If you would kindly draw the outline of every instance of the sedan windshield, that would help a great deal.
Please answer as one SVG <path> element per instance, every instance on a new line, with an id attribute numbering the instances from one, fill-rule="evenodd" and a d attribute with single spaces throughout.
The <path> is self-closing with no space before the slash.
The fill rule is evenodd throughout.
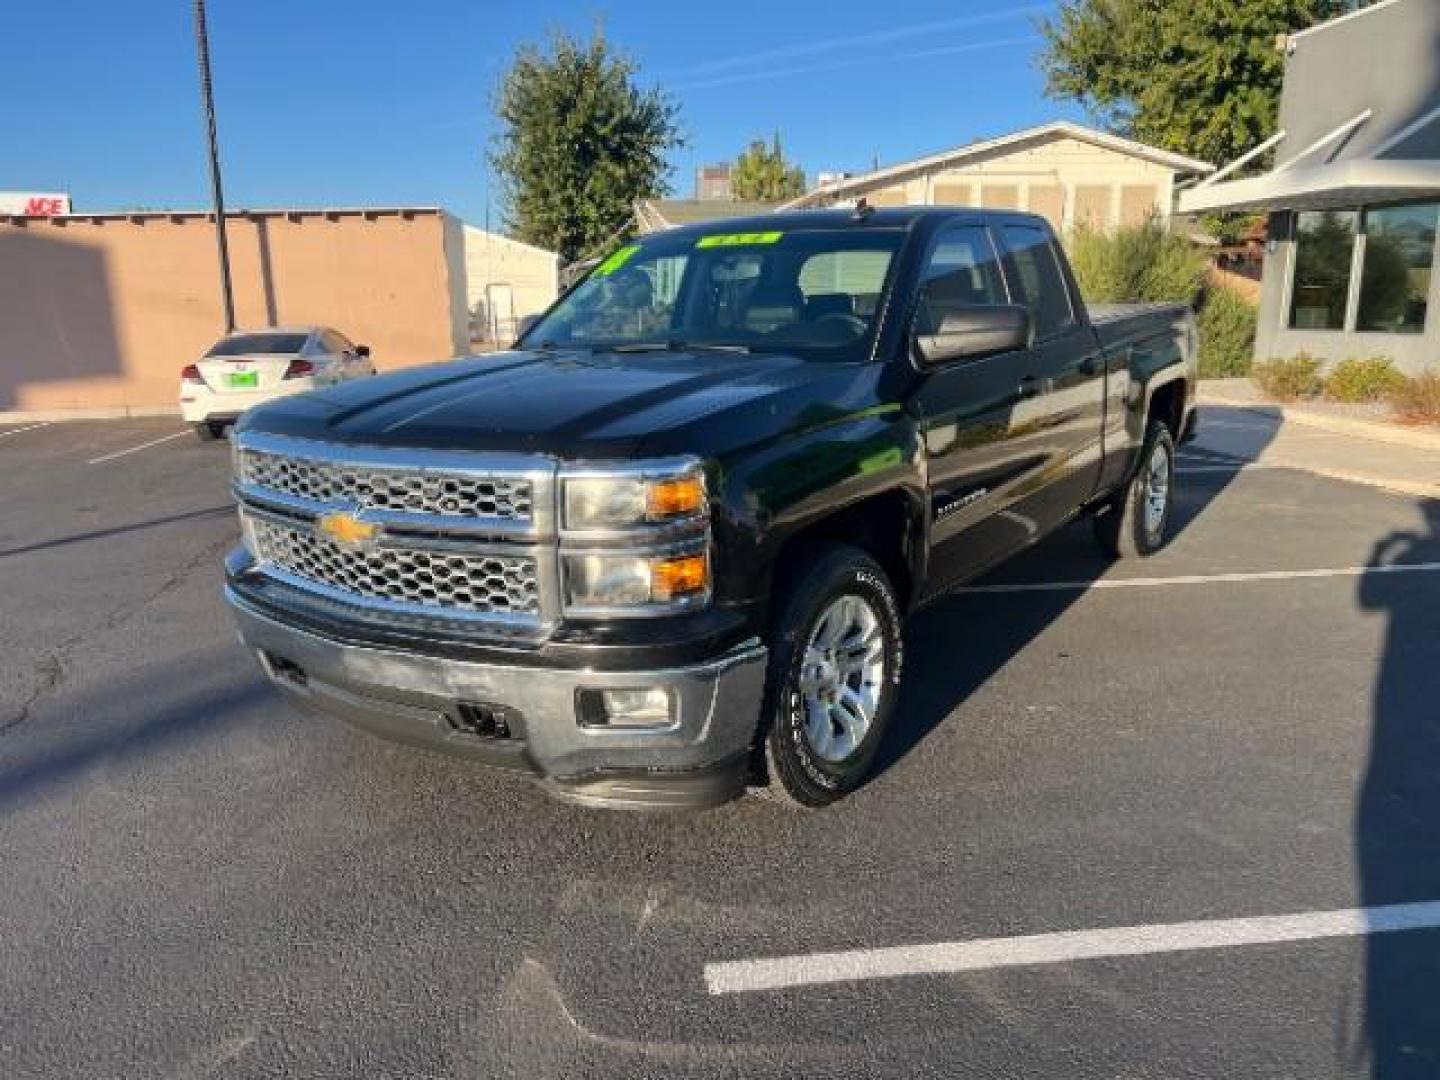
<path id="1" fill-rule="evenodd" d="M 208 351 L 207 356 L 236 356 L 258 354 L 295 354 L 302 350 L 310 335 L 302 333 L 252 333 L 233 335 L 220 340 Z"/>
<path id="2" fill-rule="evenodd" d="M 652 238 L 620 248 L 606 259 L 523 338 L 523 346 L 534 348 L 581 348 L 635 352 L 692 350 L 715 352 L 786 352 L 819 359 L 864 360 L 892 262 L 904 235 L 902 230 L 859 228 L 710 234 Z"/>

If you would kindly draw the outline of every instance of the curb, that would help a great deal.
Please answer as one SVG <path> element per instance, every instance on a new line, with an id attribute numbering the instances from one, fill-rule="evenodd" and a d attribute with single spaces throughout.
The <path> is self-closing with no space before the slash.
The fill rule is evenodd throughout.
<path id="1" fill-rule="evenodd" d="M 1360 420 L 1322 415 L 1300 408 L 1274 403 L 1242 401 L 1208 392 L 1202 386 L 1197 399 L 1204 405 L 1223 406 L 1270 414 L 1277 413 L 1287 422 L 1346 435 L 1417 449 L 1440 452 L 1440 433 L 1412 429 L 1396 424 Z"/>
<path id="2" fill-rule="evenodd" d="M 0 411 L 0 423 L 47 422 L 57 422 L 73 420 L 105 420 L 180 416 L 179 406 L 116 406 L 118 407 L 36 410 Z"/>

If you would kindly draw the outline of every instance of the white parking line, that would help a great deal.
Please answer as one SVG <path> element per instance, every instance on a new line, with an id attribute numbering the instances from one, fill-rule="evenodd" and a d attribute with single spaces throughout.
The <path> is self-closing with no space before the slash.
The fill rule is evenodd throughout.
<path id="1" fill-rule="evenodd" d="M 169 441 L 189 435 L 189 431 L 183 431 L 161 437 L 136 446 L 109 454 L 87 461 L 87 465 L 95 465 L 117 459 Z"/>
<path id="2" fill-rule="evenodd" d="M 51 426 L 51 422 L 43 422 L 9 430 L 0 433 L 0 438 L 5 438 L 10 436 Z"/>
<path id="3" fill-rule="evenodd" d="M 703 969 L 707 988 L 712 995 L 749 992 L 908 976 L 946 974 L 1099 959 L 1349 937 L 1440 928 L 1440 903 L 1430 902 L 1272 916 L 1125 927 L 1000 938 L 710 963 Z"/>
<path id="4" fill-rule="evenodd" d="M 1035 592 L 1061 592 L 1109 589 L 1257 582 L 1282 580 L 1357 577 L 1375 574 L 1440 573 L 1440 563 L 1416 563 L 1303 570 L 1177 576 L 1173 577 L 1104 579 L 1091 581 L 1032 582 L 963 587 L 953 591 L 959 594 L 997 594 Z"/>

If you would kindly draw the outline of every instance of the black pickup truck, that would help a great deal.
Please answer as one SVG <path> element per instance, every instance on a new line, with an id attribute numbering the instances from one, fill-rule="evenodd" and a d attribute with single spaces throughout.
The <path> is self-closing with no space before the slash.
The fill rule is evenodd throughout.
<path id="1" fill-rule="evenodd" d="M 711 806 L 756 787 L 805 806 L 827 805 L 862 783 L 897 705 L 905 614 L 1085 513 L 1113 555 L 1146 555 L 1164 543 L 1171 506 L 1174 447 L 1193 430 L 1196 335 L 1186 306 L 1086 312 L 1061 249 L 1043 219 L 1015 212 L 866 209 L 777 214 L 668 232 L 619 247 L 505 352 L 409 370 L 265 404 L 244 417 L 231 440 L 244 543 L 228 558 L 226 593 L 244 639 L 275 683 L 294 697 L 387 737 L 535 775 L 557 794 L 586 803 L 658 808 Z"/>

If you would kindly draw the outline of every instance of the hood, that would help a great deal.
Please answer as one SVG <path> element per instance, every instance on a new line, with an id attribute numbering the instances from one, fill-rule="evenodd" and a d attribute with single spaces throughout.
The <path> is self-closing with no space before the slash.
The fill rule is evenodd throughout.
<path id="1" fill-rule="evenodd" d="M 542 453 L 569 460 L 595 460 L 684 453 L 720 456 L 740 443 L 766 438 L 823 402 L 835 407 L 861 367 L 804 361 L 787 355 L 735 355 L 678 351 L 648 354 L 506 352 L 425 366 L 279 400 L 251 411 L 244 420 L 244 428 L 329 441 L 404 447 Z M 706 423 L 706 419 L 724 413 L 726 423 Z"/>

